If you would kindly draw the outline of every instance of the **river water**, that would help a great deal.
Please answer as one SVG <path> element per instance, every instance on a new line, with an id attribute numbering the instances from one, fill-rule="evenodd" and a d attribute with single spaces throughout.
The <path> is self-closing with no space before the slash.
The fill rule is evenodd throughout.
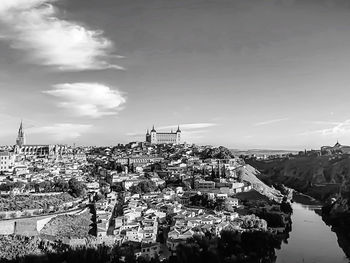
<path id="1" fill-rule="evenodd" d="M 304 263 L 338 263 L 349 262 L 341 248 L 339 247 L 336 234 L 330 230 L 332 229 L 324 223 L 320 215 L 318 215 L 314 210 L 322 208 L 319 206 L 303 205 L 295 202 L 291 205 L 293 206 L 292 223 L 292 230 L 286 244 L 282 242 L 281 249 L 276 251 L 277 258 L 276 263 L 296 263 L 300 262 Z"/>

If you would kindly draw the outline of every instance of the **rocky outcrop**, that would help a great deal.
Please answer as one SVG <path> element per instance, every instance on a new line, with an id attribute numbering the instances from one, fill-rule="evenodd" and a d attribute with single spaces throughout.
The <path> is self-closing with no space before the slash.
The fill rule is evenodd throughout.
<path id="1" fill-rule="evenodd" d="M 260 172 L 256 169 L 250 165 L 246 165 L 241 168 L 241 180 L 248 182 L 252 185 L 253 189 L 266 196 L 270 199 L 272 199 L 278 202 L 282 201 L 283 196 L 280 191 L 274 188 L 269 186 L 260 180 L 257 176 L 260 176 Z"/>

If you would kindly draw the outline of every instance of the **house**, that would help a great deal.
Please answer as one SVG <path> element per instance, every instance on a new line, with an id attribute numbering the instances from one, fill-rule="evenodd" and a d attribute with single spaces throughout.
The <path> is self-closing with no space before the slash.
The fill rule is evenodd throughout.
<path id="1" fill-rule="evenodd" d="M 168 238 L 166 242 L 166 244 L 169 250 L 173 252 L 175 252 L 178 245 L 180 244 L 184 244 L 186 243 L 186 239 L 180 239 Z"/>
<path id="2" fill-rule="evenodd" d="M 158 243 L 141 243 L 141 256 L 146 258 L 149 259 L 155 258 L 155 257 L 159 255 L 160 248 L 160 244 Z"/>
<path id="3" fill-rule="evenodd" d="M 228 210 L 231 210 L 239 205 L 239 200 L 236 198 L 227 198 L 225 201 L 225 205 Z"/>

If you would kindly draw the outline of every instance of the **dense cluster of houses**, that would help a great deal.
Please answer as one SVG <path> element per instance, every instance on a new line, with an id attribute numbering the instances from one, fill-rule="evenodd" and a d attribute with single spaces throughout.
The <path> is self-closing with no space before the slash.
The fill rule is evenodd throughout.
<path id="1" fill-rule="evenodd" d="M 141 142 L 107 148 L 93 148 L 78 156 L 61 156 L 55 159 L 42 158 L 18 158 L 13 170 L 0 176 L 0 181 L 9 180 L 27 182 L 40 182 L 60 178 L 67 181 L 73 177 L 84 183 L 88 195 L 96 210 L 97 239 L 102 243 L 119 244 L 134 243 L 136 256 L 142 256 L 150 258 L 161 255 L 166 256 L 176 251 L 176 247 L 195 235 L 202 235 L 206 234 L 219 235 L 222 230 L 227 228 L 243 231 L 240 217 L 234 209 L 241 204 L 234 194 L 250 191 L 252 187 L 251 183 L 240 179 L 240 170 L 245 165 L 241 159 L 231 157 L 223 160 L 199 155 L 210 146 L 180 145 L 154 145 Z M 191 201 L 192 196 L 200 196 L 215 202 L 219 200 L 224 204 L 223 208 L 216 211 L 207 208 L 194 205 Z M 143 185 L 151 185 L 152 189 L 143 189 L 139 187 Z"/>

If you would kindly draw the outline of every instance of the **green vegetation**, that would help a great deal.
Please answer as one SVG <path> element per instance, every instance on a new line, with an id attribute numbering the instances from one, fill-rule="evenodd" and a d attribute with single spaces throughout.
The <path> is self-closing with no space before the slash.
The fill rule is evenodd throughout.
<path id="1" fill-rule="evenodd" d="M 158 187 L 155 182 L 148 180 L 147 181 L 143 181 L 136 185 L 131 186 L 129 190 L 132 194 L 136 194 L 147 193 L 155 191 L 159 188 Z"/>
<path id="2" fill-rule="evenodd" d="M 275 248 L 279 248 L 281 243 L 280 239 L 268 232 L 262 231 L 245 232 L 241 233 L 233 231 L 222 231 L 220 237 L 195 236 L 177 247 L 176 256 L 172 256 L 167 260 L 161 261 L 165 263 L 182 263 L 209 262 L 214 263 L 237 262 L 274 262 L 275 256 Z M 0 260 L 3 262 L 48 262 L 52 263 L 61 262 L 73 263 L 77 262 L 88 263 L 99 263 L 116 262 L 137 263 L 146 262 L 144 258 L 135 259 L 135 247 L 131 244 L 124 244 L 121 246 L 109 247 L 102 245 L 90 245 L 73 249 L 59 243 L 52 243 L 36 237 L 8 236 L 0 236 L 0 246 L 5 249 L 0 251 Z M 160 263 L 159 258 L 155 258 L 149 262 Z"/>
<path id="3" fill-rule="evenodd" d="M 40 241 L 41 243 L 40 239 L 36 238 L 20 236 L 0 236 L 0 258 L 2 261 L 7 260 L 11 260 L 29 255 L 41 255 L 42 253 L 41 249 L 39 249 Z"/>
<path id="4" fill-rule="evenodd" d="M 227 159 L 234 158 L 234 156 L 232 152 L 228 149 L 222 146 L 215 148 L 207 148 L 201 152 L 200 153 L 199 155 L 201 159 L 215 158 L 218 159 Z"/>
<path id="5" fill-rule="evenodd" d="M 350 185 L 350 156 L 346 155 L 341 156 L 299 156 L 287 158 L 270 160 L 261 160 L 249 159 L 245 161 L 255 167 L 262 173 L 259 177 L 269 185 L 283 184 L 300 192 L 311 196 L 321 201 L 324 201 L 333 196 L 341 190 L 342 191 L 347 190 Z"/>
<path id="6" fill-rule="evenodd" d="M 40 233 L 43 234 L 57 237 L 58 238 L 84 238 L 89 237 L 90 226 L 92 223 L 91 219 L 92 215 L 88 212 L 83 213 L 78 215 L 60 215 L 54 218 L 48 223 L 43 228 Z"/>
<path id="7" fill-rule="evenodd" d="M 68 181 L 69 193 L 74 197 L 79 197 L 84 195 L 86 191 L 85 186 L 83 183 L 78 181 L 77 179 L 73 178 Z"/>
<path id="8" fill-rule="evenodd" d="M 76 200 L 70 195 L 66 193 L 61 193 L 63 194 L 55 195 L 16 195 L 12 197 L 0 197 L 0 211 L 20 211 L 28 209 L 46 209 L 50 207 L 57 207 L 67 202 Z"/>

